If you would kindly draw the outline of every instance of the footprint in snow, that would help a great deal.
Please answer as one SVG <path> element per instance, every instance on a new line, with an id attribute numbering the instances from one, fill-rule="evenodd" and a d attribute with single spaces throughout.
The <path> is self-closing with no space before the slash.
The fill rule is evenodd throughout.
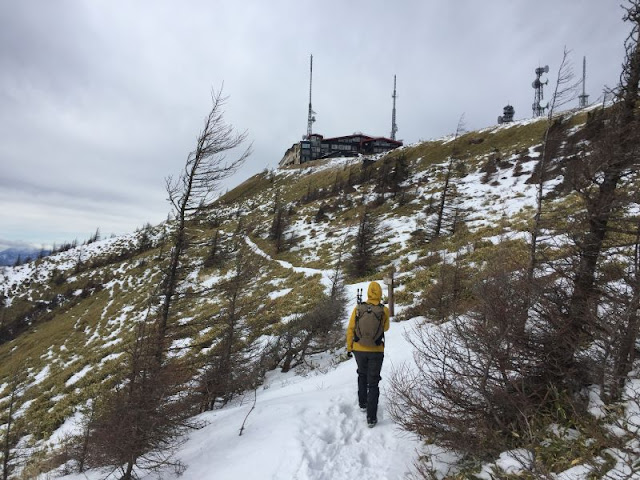
<path id="1" fill-rule="evenodd" d="M 334 480 L 349 479 L 365 470 L 376 469 L 380 460 L 370 453 L 373 442 L 378 450 L 385 442 L 384 436 L 375 433 L 379 426 L 373 429 L 368 428 L 366 422 L 366 414 L 359 409 L 351 399 L 339 397 L 323 412 L 305 412 L 301 422 L 298 437 L 302 446 L 302 460 L 297 478 L 308 480 L 324 480 L 328 478 Z M 379 413 L 379 423 L 383 408 L 380 404 Z"/>

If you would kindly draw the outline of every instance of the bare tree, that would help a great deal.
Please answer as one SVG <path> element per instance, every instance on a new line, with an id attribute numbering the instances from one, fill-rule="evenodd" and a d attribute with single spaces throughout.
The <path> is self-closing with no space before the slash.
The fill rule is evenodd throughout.
<path id="1" fill-rule="evenodd" d="M 182 434 L 193 425 L 188 418 L 195 413 L 183 392 L 187 380 L 186 371 L 175 364 L 157 365 L 157 337 L 144 321 L 137 326 L 135 341 L 128 352 L 128 370 L 125 382 L 114 391 L 102 396 L 96 412 L 90 420 L 88 437 L 83 439 L 91 450 L 87 456 L 87 466 L 110 466 L 121 472 L 120 480 L 133 480 L 136 467 L 151 470 L 173 467 L 179 473 L 183 467 L 180 462 L 173 460 L 173 455 L 182 442 Z"/>
<path id="2" fill-rule="evenodd" d="M 557 109 L 571 101 L 575 98 L 577 85 L 574 81 L 574 76 L 569 58 L 570 51 L 565 47 L 561 63 L 558 72 L 554 90 L 549 107 L 546 120 L 546 126 L 542 144 L 540 159 L 536 168 L 537 172 L 536 209 L 531 230 L 530 255 L 528 274 L 528 278 L 532 281 L 538 261 L 538 246 L 543 208 L 544 189 L 547 171 L 553 155 L 557 153 L 558 142 L 551 142 L 554 138 L 562 133 L 560 126 L 562 120 L 554 124 L 554 115 Z M 556 148 L 550 148 L 553 143 Z"/>
<path id="3" fill-rule="evenodd" d="M 329 295 L 323 295 L 306 314 L 298 315 L 291 321 L 284 325 L 276 342 L 271 348 L 271 355 L 276 365 L 280 365 L 284 372 L 303 364 L 308 356 L 338 347 L 343 341 L 342 319 L 346 305 L 346 296 L 344 288 L 342 271 L 343 253 L 349 235 L 350 227 L 344 236 L 339 248 L 334 270 L 331 280 L 331 289 Z"/>
<path id="4" fill-rule="evenodd" d="M 464 114 L 462 114 L 459 119 L 458 123 L 452 144 L 452 150 L 445 168 L 443 186 L 437 210 L 437 214 L 431 237 L 434 238 L 438 238 L 441 234 L 445 213 L 451 192 L 451 183 L 454 172 L 458 154 L 457 147 L 457 139 L 463 134 L 465 129 Z"/>
<path id="5" fill-rule="evenodd" d="M 549 383 L 556 372 L 548 362 L 555 353 L 554 322 L 560 318 L 553 315 L 553 305 L 537 304 L 531 319 L 531 328 L 522 329 L 516 319 L 526 317 L 532 297 L 527 287 L 526 268 L 513 269 L 521 263 L 517 256 L 510 258 L 506 244 L 499 254 L 492 258 L 487 270 L 476 275 L 473 287 L 473 303 L 465 313 L 456 315 L 440 328 L 431 328 L 427 324 L 418 326 L 407 338 L 414 347 L 415 369 L 402 368 L 395 371 L 392 378 L 392 399 L 389 403 L 392 417 L 404 428 L 430 441 L 461 453 L 483 458 L 533 442 L 537 433 L 533 427 L 541 418 L 561 420 L 558 405 L 577 411 L 582 406 Z M 555 285 L 549 285 L 549 290 L 555 290 Z"/>
<path id="6" fill-rule="evenodd" d="M 591 337 L 593 325 L 589 325 L 584 319 L 594 318 L 599 292 L 596 281 L 597 270 L 606 238 L 611 230 L 611 222 L 621 207 L 619 187 L 623 180 L 634 174 L 638 167 L 640 116 L 638 109 L 640 74 L 640 1 L 632 0 L 626 8 L 625 21 L 631 23 L 632 30 L 625 44 L 626 53 L 616 102 L 609 110 L 600 112 L 593 122 L 598 122 L 598 134 L 594 140 L 592 151 L 581 158 L 582 172 L 574 180 L 576 188 L 584 203 L 586 212 L 586 231 L 578 241 L 578 261 L 572 281 L 573 290 L 568 307 L 564 340 L 563 358 L 557 359 L 559 364 L 571 365 L 575 362 L 574 355 L 579 346 Z"/>
<path id="7" fill-rule="evenodd" d="M 385 192 L 391 192 L 394 198 L 402 189 L 402 183 L 409 177 L 409 167 L 406 155 L 402 154 L 398 155 L 387 155 L 380 161 L 377 170 L 376 186 L 375 188 L 378 192 L 377 204 L 383 204 L 385 200 Z"/>
<path id="8" fill-rule="evenodd" d="M 71 441 L 74 456 L 77 463 L 77 468 L 80 473 L 85 472 L 89 449 L 89 443 L 91 435 L 91 429 L 96 413 L 96 400 L 94 397 L 83 409 L 83 414 L 82 431 Z"/>
<path id="9" fill-rule="evenodd" d="M 180 294 L 180 287 L 186 276 L 185 254 L 189 245 L 188 225 L 213 199 L 222 182 L 238 169 L 250 153 L 249 147 L 234 160 L 227 161 L 226 155 L 244 142 L 246 134 L 235 134 L 233 128 L 224 121 L 223 108 L 226 100 L 220 91 L 212 93 L 212 107 L 205 119 L 203 128 L 197 139 L 195 150 L 188 155 L 183 172 L 176 180 L 168 178 L 166 182 L 168 196 L 174 211 L 174 230 L 170 241 L 171 251 L 167 269 L 155 295 L 160 295 L 159 311 L 151 301 L 145 321 L 140 324 L 129 355 L 128 374 L 124 385 L 105 397 L 92 423 L 90 443 L 94 448 L 93 456 L 100 465 L 113 465 L 123 470 L 121 480 L 131 480 L 134 476 L 134 468 L 143 462 L 146 469 L 172 465 L 179 469 L 179 464 L 171 460 L 171 455 L 180 441 L 180 436 L 190 424 L 187 418 L 194 413 L 189 398 L 182 393 L 189 378 L 188 369 L 167 357 L 170 340 L 169 330 L 174 305 Z"/>
<path id="10" fill-rule="evenodd" d="M 624 293 L 632 293 L 623 297 L 625 301 L 621 302 L 624 307 L 621 317 L 621 324 L 619 330 L 620 344 L 616 350 L 611 396 L 615 400 L 619 400 L 625 384 L 628 375 L 631 371 L 637 355 L 636 344 L 640 330 L 640 318 L 638 314 L 640 307 L 640 220 L 637 226 L 635 244 L 633 250 L 633 262 L 631 266 L 631 270 L 627 284 L 630 286 L 629 291 Z"/>
<path id="11" fill-rule="evenodd" d="M 378 238 L 380 234 L 380 228 L 377 221 L 371 212 L 367 207 L 363 207 L 360 216 L 358 231 L 356 235 L 355 242 L 350 258 L 350 262 L 348 268 L 348 272 L 354 277 L 360 277 L 372 273 L 375 269 L 377 262 L 376 250 Z"/>
<path id="12" fill-rule="evenodd" d="M 269 234 L 269 238 L 274 241 L 276 253 L 282 252 L 286 247 L 286 241 L 285 232 L 288 225 L 288 220 L 287 209 L 281 205 L 277 205 Z"/>
<path id="13" fill-rule="evenodd" d="M 256 314 L 260 306 L 255 299 L 248 298 L 246 286 L 257 277 L 264 266 L 262 257 L 252 256 L 247 248 L 243 247 L 237 250 L 232 261 L 232 275 L 217 287 L 223 298 L 220 312 L 211 319 L 210 323 L 220 334 L 212 341 L 213 345 L 207 356 L 204 370 L 198 381 L 200 410 L 212 410 L 218 403 L 223 405 L 229 402 L 237 393 L 256 387 L 261 377 L 262 362 L 260 356 L 261 352 L 257 351 L 256 345 L 252 344 L 248 321 L 251 316 Z"/>
<path id="14" fill-rule="evenodd" d="M 333 283 L 331 295 L 322 295 L 311 310 L 304 314 L 298 315 L 284 326 L 273 349 L 276 360 L 284 373 L 304 362 L 308 356 L 334 348 L 341 344 L 343 340 L 342 320 L 346 303 L 344 289 L 340 283 Z"/>
<path id="15" fill-rule="evenodd" d="M 214 234 L 208 246 L 209 250 L 207 257 L 204 259 L 203 264 L 206 267 L 220 266 L 224 261 L 225 257 L 225 253 L 222 248 L 222 241 L 220 232 L 216 226 Z"/>
<path id="16" fill-rule="evenodd" d="M 158 325 L 158 335 L 159 343 L 164 344 L 172 302 L 179 282 L 179 272 L 183 255 L 188 245 L 187 232 L 187 222 L 214 198 L 224 180 L 237 171 L 251 153 L 251 146 L 247 147 L 236 159 L 228 161 L 226 156 L 231 151 L 241 146 L 246 141 L 246 132 L 237 134 L 231 126 L 224 121 L 224 106 L 227 99 L 220 90 L 212 92 L 212 107 L 204 122 L 204 126 L 198 137 L 195 150 L 189 154 L 182 174 L 175 180 L 167 177 L 166 186 L 170 202 L 174 209 L 175 223 L 170 261 L 160 293 L 163 299 Z"/>
<path id="17" fill-rule="evenodd" d="M 470 273 L 463 268 L 456 254 L 455 260 L 449 265 L 444 257 L 439 267 L 439 275 L 436 281 L 426 289 L 419 304 L 414 311 L 429 318 L 435 322 L 440 323 L 444 322 L 457 315 L 461 314 L 465 309 L 465 305 L 473 295 L 470 289 Z"/>

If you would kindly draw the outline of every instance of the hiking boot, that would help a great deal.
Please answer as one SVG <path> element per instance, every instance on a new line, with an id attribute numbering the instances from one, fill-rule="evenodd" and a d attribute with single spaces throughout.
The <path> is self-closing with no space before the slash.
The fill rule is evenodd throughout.
<path id="1" fill-rule="evenodd" d="M 368 418 L 367 421 L 368 427 L 370 428 L 374 427 L 377 423 L 377 419 Z"/>
<path id="2" fill-rule="evenodd" d="M 367 406 L 366 404 L 364 405 L 359 405 L 359 409 L 363 412 L 366 412 L 367 410 Z"/>

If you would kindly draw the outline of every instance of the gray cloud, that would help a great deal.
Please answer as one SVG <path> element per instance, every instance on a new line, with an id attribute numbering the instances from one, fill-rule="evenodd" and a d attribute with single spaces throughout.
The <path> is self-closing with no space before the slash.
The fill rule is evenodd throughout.
<path id="1" fill-rule="evenodd" d="M 147 221 L 158 222 L 167 216 L 163 178 L 178 173 L 194 143 L 210 103 L 210 90 L 223 84 L 229 96 L 226 119 L 240 130 L 248 129 L 255 153 L 231 183 L 277 164 L 283 152 L 306 131 L 309 53 L 314 53 L 314 108 L 317 112 L 315 131 L 329 136 L 361 131 L 376 135 L 390 135 L 392 75 L 398 74 L 398 135 L 408 143 L 452 133 L 462 112 L 470 129 L 493 125 L 507 101 L 514 105 L 517 119 L 530 117 L 535 66 L 549 64 L 552 84 L 565 46 L 572 49 L 576 74 L 580 73 L 582 55 L 588 60 L 587 91 L 595 102 L 606 85 L 615 86 L 623 56 L 623 41 L 628 30 L 621 22 L 622 11 L 614 3 L 597 0 L 514 2 L 509 0 L 441 2 L 328 1 L 218 2 L 199 0 L 177 3 L 168 0 L 129 2 L 62 0 L 58 2 L 38 1 L 0 3 L 0 238 L 50 243 L 89 236 L 99 225 L 103 231 L 126 232 Z"/>

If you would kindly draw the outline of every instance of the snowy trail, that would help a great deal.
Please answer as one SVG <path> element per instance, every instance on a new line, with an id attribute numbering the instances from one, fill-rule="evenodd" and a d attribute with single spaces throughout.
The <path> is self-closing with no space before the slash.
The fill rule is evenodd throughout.
<path id="1" fill-rule="evenodd" d="M 253 394 L 249 395 L 243 404 L 204 414 L 200 417 L 209 425 L 193 433 L 176 457 L 189 466 L 181 478 L 185 480 L 234 480 L 241 478 L 283 480 L 350 480 L 357 478 L 400 479 L 410 470 L 419 446 L 419 441 L 398 429 L 385 410 L 388 379 L 393 368 L 411 358 L 411 350 L 401 333 L 413 325 L 414 320 L 402 323 L 392 323 L 387 336 L 387 349 L 382 374 L 379 422 L 375 428 L 367 428 L 365 415 L 357 408 L 356 391 L 356 367 L 354 359 L 344 362 L 325 373 L 312 374 L 306 377 L 272 372 L 258 392 L 255 410 L 249 415 L 243 436 L 237 435 L 253 401 Z M 162 479 L 174 478 L 167 473 Z M 158 477 L 142 476 L 144 480 Z"/>
<path id="2" fill-rule="evenodd" d="M 300 432 L 303 458 L 303 463 L 298 473 L 300 479 L 319 480 L 334 478 L 356 478 L 366 472 L 381 478 L 382 473 L 387 472 L 387 478 L 398 478 L 387 471 L 394 462 L 393 456 L 398 454 L 393 450 L 394 438 L 388 439 L 388 429 L 393 429 L 392 422 L 384 420 L 384 405 L 381 405 L 380 422 L 374 431 L 365 425 L 365 414 L 358 409 L 351 395 L 332 398 L 332 405 L 327 408 L 325 414 L 316 417 L 328 419 L 325 424 L 315 421 L 316 415 L 305 420 L 308 428 Z"/>
<path id="3" fill-rule="evenodd" d="M 275 260 L 252 241 L 249 237 L 245 236 L 245 241 L 250 248 L 257 254 L 270 261 L 275 261 L 283 267 L 294 271 L 298 273 L 303 273 L 308 276 L 321 275 L 321 281 L 327 292 L 331 291 L 333 271 L 329 270 L 323 270 L 304 267 L 297 267 L 290 263 L 282 260 Z"/>

